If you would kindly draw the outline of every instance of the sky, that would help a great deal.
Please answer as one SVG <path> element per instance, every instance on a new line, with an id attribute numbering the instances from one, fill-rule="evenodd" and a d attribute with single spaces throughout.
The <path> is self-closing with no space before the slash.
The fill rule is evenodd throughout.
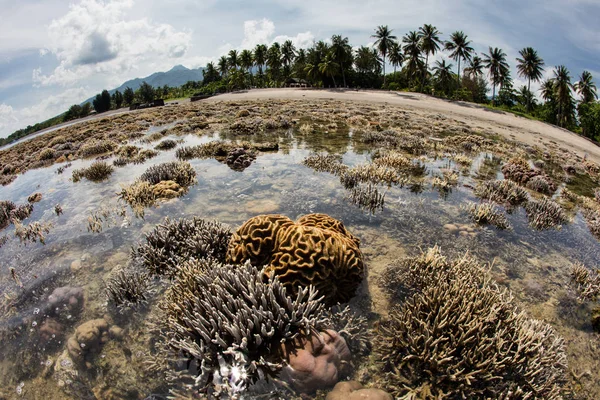
<path id="1" fill-rule="evenodd" d="M 551 77 L 553 66 L 567 65 L 574 83 L 583 70 L 589 70 L 600 85 L 600 0 L 422 0 L 417 2 L 405 0 L 347 0 L 343 2 L 322 0 L 288 0 L 279 2 L 266 0 L 235 1 L 229 0 L 173 0 L 165 1 L 143 0 L 0 0 L 2 19 L 0 26 L 0 137 L 5 137 L 16 130 L 57 115 L 104 89 L 115 88 L 127 80 L 170 69 L 180 64 L 190 68 L 202 67 L 233 49 L 253 48 L 257 44 L 291 39 L 297 47 L 308 47 L 315 41 L 328 39 L 334 34 L 346 35 L 354 47 L 373 44 L 371 36 L 378 25 L 388 25 L 398 38 L 426 23 L 435 25 L 445 39 L 456 30 L 465 31 L 477 52 L 486 52 L 489 46 L 501 48 L 507 56 L 517 88 L 526 82 L 517 76 L 515 59 L 522 47 L 534 47 L 546 63 L 545 77 Z M 430 62 L 447 57 L 447 52 L 436 55 Z M 539 88 L 532 83 L 532 90 Z"/>

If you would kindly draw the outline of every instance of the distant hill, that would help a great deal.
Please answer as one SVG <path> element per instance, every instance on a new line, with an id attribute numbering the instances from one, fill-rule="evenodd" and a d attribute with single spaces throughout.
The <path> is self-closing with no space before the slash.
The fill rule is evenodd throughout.
<path id="1" fill-rule="evenodd" d="M 154 87 L 162 87 L 166 85 L 173 87 L 181 86 L 189 81 L 199 81 L 203 79 L 203 68 L 193 69 L 189 69 L 182 65 L 177 65 L 167 72 L 156 72 L 144 78 L 137 78 L 127 81 L 117 88 L 108 91 L 111 95 L 118 90 L 122 93 L 128 86 L 135 91 L 139 88 L 144 81 Z M 92 102 L 95 97 L 95 95 L 81 103 Z"/>

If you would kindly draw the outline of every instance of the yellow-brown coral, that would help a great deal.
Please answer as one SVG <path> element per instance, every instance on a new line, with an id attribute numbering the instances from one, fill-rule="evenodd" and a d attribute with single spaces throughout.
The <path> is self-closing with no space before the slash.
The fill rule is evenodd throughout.
<path id="1" fill-rule="evenodd" d="M 310 214 L 300 218 L 296 223 L 286 217 L 279 215 L 262 215 L 252 218 L 242 225 L 232 237 L 228 248 L 227 261 L 231 263 L 241 263 L 248 259 L 255 266 L 266 265 L 265 272 L 268 276 L 277 275 L 280 281 L 293 293 L 297 293 L 298 287 L 315 286 L 328 303 L 347 302 L 354 294 L 362 279 L 364 266 L 359 248 L 359 239 L 349 233 L 341 222 L 323 214 Z"/>

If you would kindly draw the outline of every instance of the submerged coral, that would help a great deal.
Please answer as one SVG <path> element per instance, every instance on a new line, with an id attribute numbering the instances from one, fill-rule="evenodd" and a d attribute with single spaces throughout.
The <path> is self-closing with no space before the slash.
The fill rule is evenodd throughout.
<path id="1" fill-rule="evenodd" d="M 517 206 L 527 201 L 529 197 L 527 191 L 512 181 L 503 179 L 505 180 L 486 181 L 479 184 L 475 190 L 475 194 L 482 199 L 505 205 Z"/>
<path id="2" fill-rule="evenodd" d="M 149 291 L 150 283 L 147 274 L 134 271 L 119 271 L 107 281 L 105 292 L 107 299 L 118 308 L 123 309 L 135 306 L 143 303 L 147 301 L 149 297 Z"/>
<path id="3" fill-rule="evenodd" d="M 168 162 L 149 167 L 140 177 L 140 181 L 145 181 L 155 185 L 162 181 L 173 181 L 183 187 L 188 187 L 195 183 L 196 179 L 196 172 L 190 164 L 186 162 Z"/>
<path id="4" fill-rule="evenodd" d="M 388 393 L 380 389 L 372 388 L 364 388 L 363 385 L 356 381 L 344 381 L 336 384 L 332 391 L 326 395 L 325 400 L 393 400 L 393 397 Z"/>
<path id="5" fill-rule="evenodd" d="M 382 382 L 396 397 L 431 398 L 500 398 L 509 399 L 536 398 L 559 399 L 567 365 L 563 339 L 548 325 L 540 321 L 530 319 L 513 305 L 510 296 L 501 290 L 486 277 L 485 272 L 473 259 L 465 258 L 455 263 L 447 262 L 435 248 L 427 254 L 401 263 L 398 267 L 409 280 L 399 283 L 406 287 L 403 291 L 408 295 L 402 305 L 379 322 L 375 333 L 374 350 L 379 358 L 378 365 L 385 378 Z"/>
<path id="6" fill-rule="evenodd" d="M 571 281 L 575 286 L 581 298 L 586 300 L 593 301 L 600 299 L 600 270 L 591 270 L 581 264 L 575 264 L 571 269 Z"/>
<path id="7" fill-rule="evenodd" d="M 348 166 L 342 164 L 339 157 L 335 155 L 329 154 L 316 154 L 306 157 L 301 163 L 308 167 L 313 169 L 318 172 L 327 172 L 336 175 L 338 175 L 348 170 Z"/>
<path id="8" fill-rule="evenodd" d="M 552 200 L 545 197 L 540 200 L 529 200 L 525 207 L 526 212 L 529 220 L 529 224 L 535 229 L 543 230 L 562 225 L 568 221 L 568 218 L 561 206 Z"/>
<path id="9" fill-rule="evenodd" d="M 273 376 L 283 368 L 283 359 L 277 355 L 282 344 L 292 343 L 295 339 L 313 334 L 325 327 L 324 309 L 318 299 L 316 290 L 311 287 L 301 289 L 296 296 L 290 296 L 276 276 L 265 281 L 263 272 L 248 263 L 241 267 L 213 264 L 205 270 L 199 271 L 193 268 L 181 270 L 161 305 L 165 315 L 160 324 L 165 344 L 175 358 L 187 357 L 194 377 L 194 386 L 197 391 L 213 395 L 228 394 L 232 396 L 244 391 L 249 385 L 262 377 Z"/>
<path id="10" fill-rule="evenodd" d="M 224 261 L 231 233 L 228 227 L 215 221 L 206 221 L 197 217 L 174 220 L 166 219 L 145 236 L 144 241 L 131 251 L 133 256 L 140 259 L 142 263 L 151 274 L 173 276 L 181 263 L 194 259 L 198 260 L 210 257 L 222 262 Z"/>
<path id="11" fill-rule="evenodd" d="M 490 224 L 495 226 L 500 229 L 510 229 L 510 224 L 506 217 L 497 207 L 490 203 L 483 203 L 479 204 L 473 203 L 469 203 L 464 207 L 474 221 L 478 224 Z"/>
<path id="12" fill-rule="evenodd" d="M 256 159 L 256 155 L 254 153 L 243 148 L 237 148 L 230 151 L 227 155 L 226 160 L 226 164 L 232 169 L 236 171 L 242 171 L 250 166 L 252 162 Z"/>
<path id="13" fill-rule="evenodd" d="M 49 233 L 52 227 L 52 223 L 46 222 L 39 222 L 37 221 L 27 225 L 23 225 L 19 222 L 15 222 L 15 236 L 19 238 L 21 242 L 30 242 L 34 243 L 38 241 L 43 244 L 45 244 L 45 234 Z"/>
<path id="14" fill-rule="evenodd" d="M 154 147 L 157 150 L 169 150 L 174 148 L 177 146 L 177 142 L 174 140 L 170 139 L 166 139 L 161 142 Z"/>
<path id="15" fill-rule="evenodd" d="M 380 193 L 376 186 L 370 184 L 366 186 L 357 186 L 350 189 L 350 198 L 352 202 L 361 208 L 363 208 L 374 214 L 375 211 L 383 209 L 383 207 L 385 200 L 385 194 Z"/>
<path id="16" fill-rule="evenodd" d="M 362 281 L 364 265 L 357 241 L 344 227 L 342 223 L 324 214 L 303 217 L 295 223 L 288 218 L 280 215 L 262 215 L 249 219 L 232 236 L 227 254 L 227 261 L 233 263 L 241 263 L 249 259 L 254 266 L 268 265 L 265 271 L 268 276 L 276 275 L 291 293 L 297 293 L 299 288 L 314 285 L 325 297 L 325 301 L 332 304 L 349 301 Z M 316 220 L 327 221 L 324 225 L 317 224 Z"/>

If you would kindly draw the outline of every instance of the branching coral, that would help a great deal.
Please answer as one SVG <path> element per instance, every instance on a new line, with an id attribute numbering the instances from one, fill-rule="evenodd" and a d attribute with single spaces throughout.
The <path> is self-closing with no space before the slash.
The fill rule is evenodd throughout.
<path id="1" fill-rule="evenodd" d="M 55 151 L 54 150 L 50 148 L 46 148 L 39 153 L 38 159 L 42 161 L 50 160 L 54 159 L 55 155 Z"/>
<path id="2" fill-rule="evenodd" d="M 475 194 L 482 199 L 487 200 L 501 204 L 516 206 L 521 204 L 527 201 L 529 197 L 527 191 L 512 181 L 503 179 L 505 180 L 486 181 L 479 184 L 475 190 Z"/>
<path id="3" fill-rule="evenodd" d="M 79 152 L 82 157 L 90 157 L 114 151 L 118 147 L 113 141 L 107 140 L 95 140 L 84 144 L 80 149 Z"/>
<path id="4" fill-rule="evenodd" d="M 39 241 L 40 243 L 45 244 L 45 234 L 49 233 L 52 227 L 52 223 L 40 222 L 37 221 L 27 225 L 23 225 L 19 222 L 15 222 L 15 235 L 19 238 L 21 242 L 31 242 L 33 243 Z"/>
<path id="5" fill-rule="evenodd" d="M 132 255 L 139 258 L 150 274 L 173 276 L 179 265 L 188 260 L 194 259 L 199 260 L 207 257 L 211 257 L 220 261 L 224 261 L 231 233 L 229 228 L 215 221 L 206 221 L 197 217 L 189 219 L 185 218 L 173 220 L 166 218 L 164 222 L 145 235 L 145 241 L 133 250 Z"/>
<path id="6" fill-rule="evenodd" d="M 563 339 L 548 325 L 540 321 L 530 319 L 513 305 L 510 296 L 502 291 L 485 276 L 485 271 L 473 260 L 467 257 L 453 263 L 442 257 L 437 249 L 430 249 L 426 255 L 403 261 L 394 268 L 405 279 L 400 282 L 405 287 L 406 301 L 377 324 L 374 342 L 374 350 L 379 360 L 378 365 L 385 378 L 383 382 L 395 397 L 430 398 L 496 398 L 511 399 L 534 398 L 559 399 L 567 365 Z"/>
<path id="7" fill-rule="evenodd" d="M 155 185 L 162 181 L 173 181 L 181 186 L 186 187 L 190 186 L 196 182 L 196 172 L 190 164 L 186 162 L 168 162 L 149 167 L 140 177 L 140 181 L 146 181 L 151 184 Z"/>
<path id="8" fill-rule="evenodd" d="M 380 193 L 376 186 L 370 184 L 366 186 L 355 186 L 350 189 L 350 198 L 352 202 L 361 208 L 365 209 L 374 214 L 375 211 L 383 209 L 383 207 L 385 200 L 385 194 Z"/>
<path id="9" fill-rule="evenodd" d="M 540 200 L 529 200 L 525 207 L 526 212 L 529 220 L 529 224 L 535 229 L 543 230 L 562 225 L 568 221 L 568 218 L 561 206 L 552 200 L 545 197 Z"/>
<path id="10" fill-rule="evenodd" d="M 318 172 L 327 172 L 335 175 L 339 175 L 348 170 L 348 166 L 341 164 L 340 157 L 335 155 L 329 154 L 316 154 L 309 156 L 302 161 L 302 164 Z"/>
<path id="11" fill-rule="evenodd" d="M 490 224 L 495 226 L 500 229 L 510 229 L 510 224 L 506 217 L 497 207 L 490 203 L 483 203 L 479 204 L 473 203 L 469 203 L 465 206 L 463 206 L 477 224 Z"/>
<path id="12" fill-rule="evenodd" d="M 354 294 L 362 279 L 364 266 L 358 244 L 358 240 L 345 229 L 342 223 L 324 214 L 311 214 L 301 218 L 295 223 L 288 218 L 280 215 L 261 215 L 248 220 L 232 235 L 227 254 L 227 261 L 235 264 L 250 260 L 252 264 L 258 267 L 268 265 L 265 271 L 268 276 L 277 275 L 290 292 L 295 294 L 301 288 L 314 285 L 330 304 L 349 301 Z"/>
<path id="13" fill-rule="evenodd" d="M 165 315 L 160 325 L 165 345 L 169 348 L 173 358 L 178 358 L 182 355 L 194 365 L 194 385 L 197 391 L 211 395 L 227 394 L 234 396 L 242 392 L 252 383 L 262 377 L 273 376 L 283 367 L 282 361 L 276 354 L 282 345 L 302 336 L 307 336 L 323 328 L 326 323 L 325 313 L 314 288 L 308 287 L 300 290 L 296 296 L 290 296 L 276 276 L 265 281 L 263 272 L 248 263 L 240 267 L 212 264 L 208 269 L 188 268 L 181 270 L 161 305 Z"/>
<path id="14" fill-rule="evenodd" d="M 600 299 L 600 271 L 588 269 L 588 268 L 581 264 L 574 264 L 571 270 L 571 281 L 575 286 L 581 298 L 586 300 L 593 301 Z"/>
<path id="15" fill-rule="evenodd" d="M 169 150 L 174 148 L 177 146 L 177 142 L 174 140 L 170 139 L 166 139 L 161 142 L 154 147 L 157 150 Z"/>
<path id="16" fill-rule="evenodd" d="M 128 308 L 143 303 L 148 300 L 149 290 L 150 284 L 148 274 L 132 271 L 119 271 L 112 277 L 107 282 L 105 291 L 107 299 L 113 304 L 120 309 Z"/>
<path id="17" fill-rule="evenodd" d="M 73 170 L 72 176 L 73 182 L 77 182 L 81 180 L 81 178 L 85 178 L 93 182 L 100 182 L 106 180 L 111 175 L 114 170 L 112 166 L 108 164 L 104 161 L 96 161 L 86 168 L 79 169 Z"/>

